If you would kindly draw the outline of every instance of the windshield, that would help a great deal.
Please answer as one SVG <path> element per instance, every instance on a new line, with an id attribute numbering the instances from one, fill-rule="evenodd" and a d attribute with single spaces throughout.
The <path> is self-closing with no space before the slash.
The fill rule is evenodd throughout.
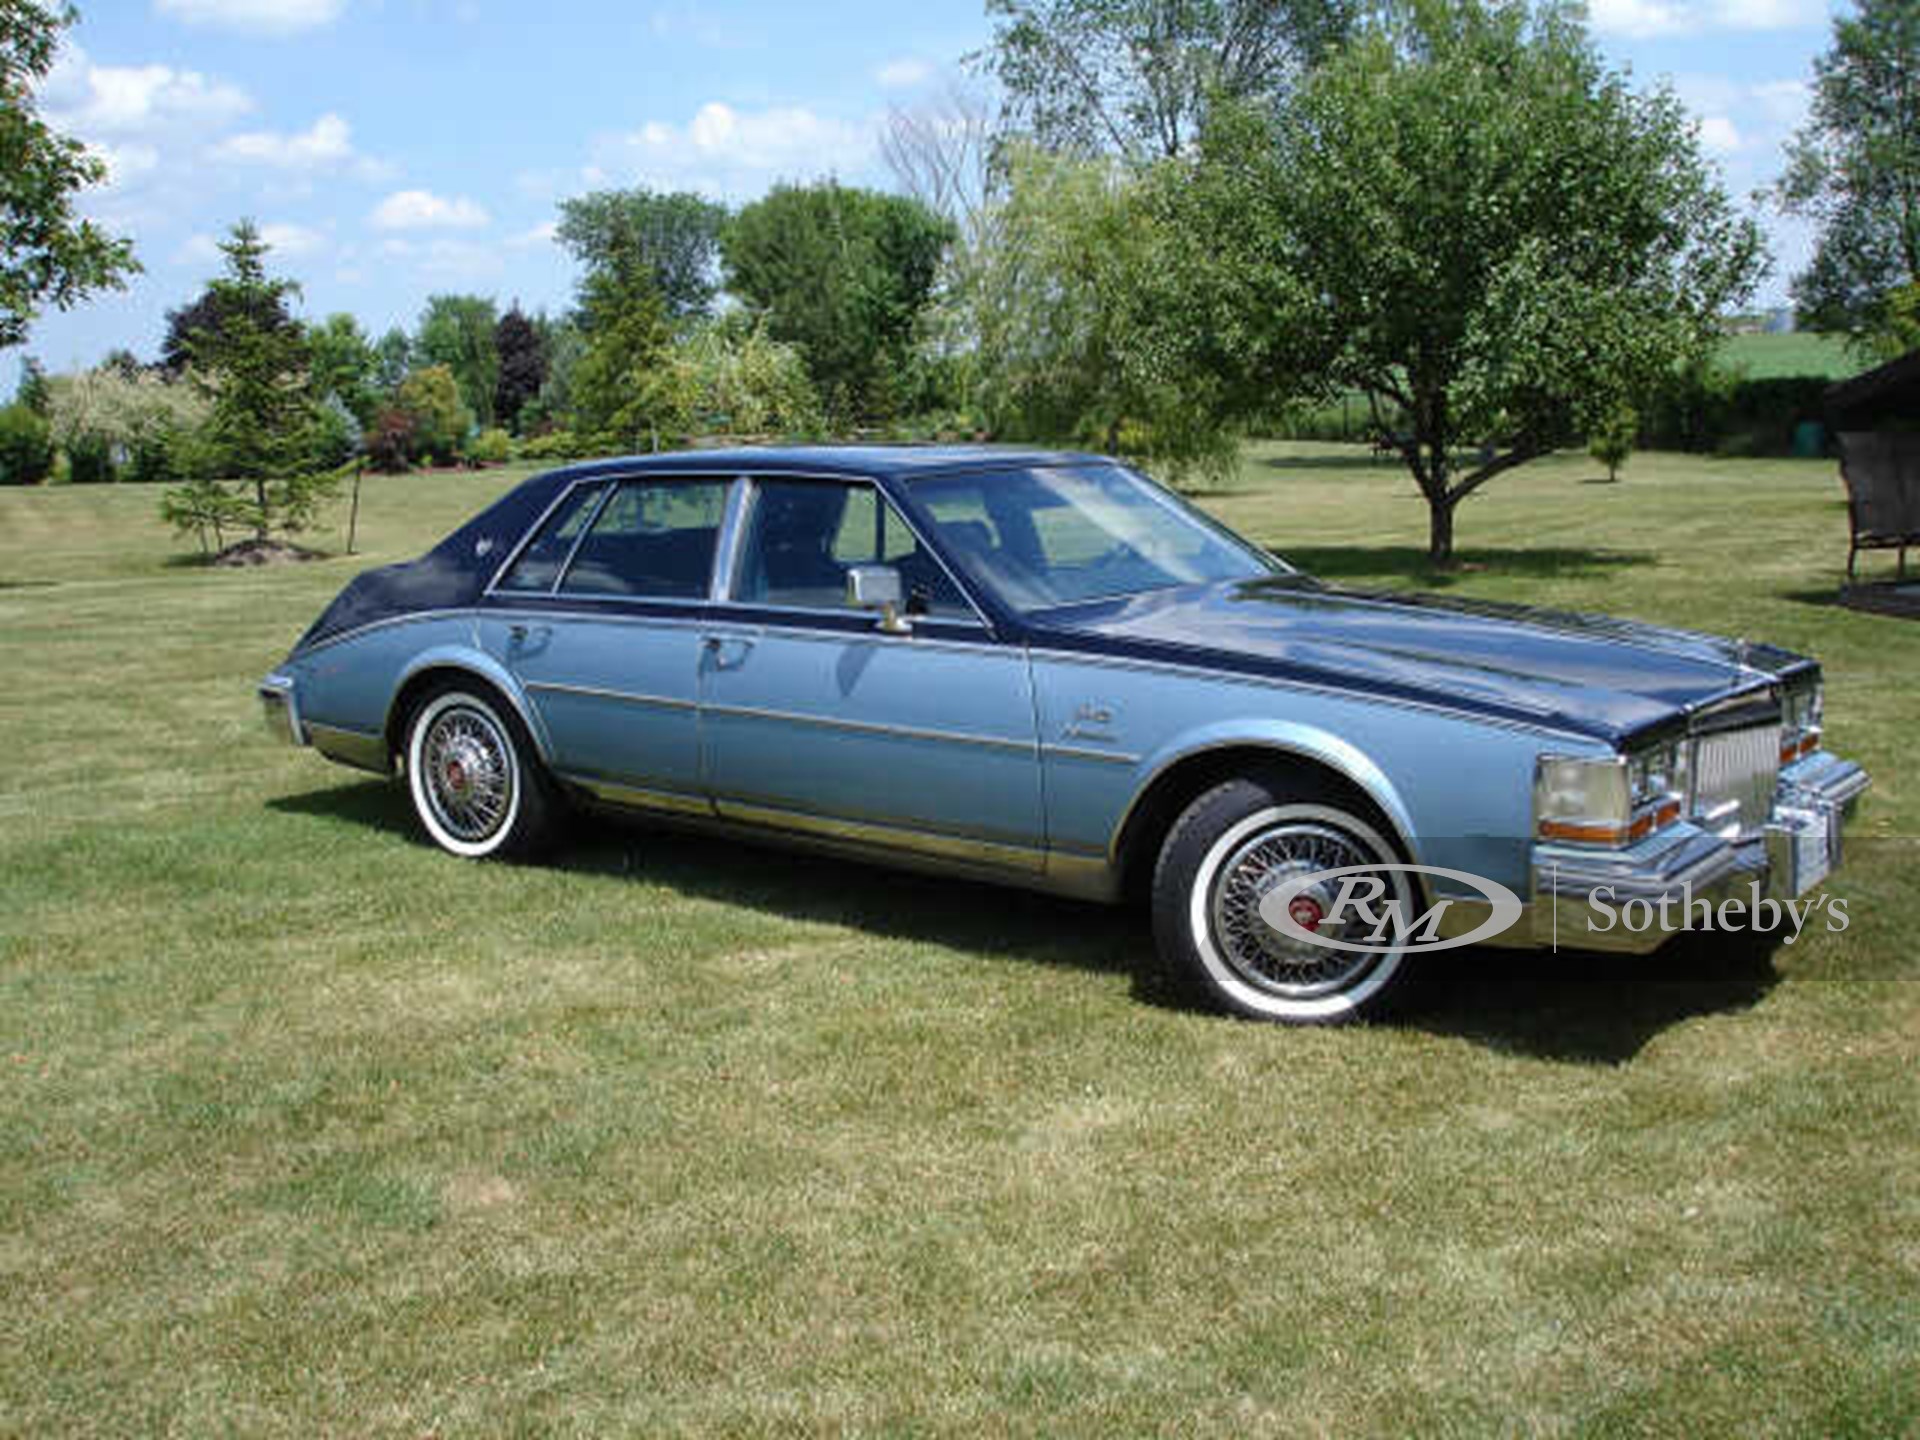
<path id="1" fill-rule="evenodd" d="M 925 509 L 949 553 L 1014 608 L 1025 612 L 1173 587 L 1259 577 L 1285 568 L 1162 488 L 1115 464 L 1005 470 L 931 477 L 913 482 L 912 495 Z"/>

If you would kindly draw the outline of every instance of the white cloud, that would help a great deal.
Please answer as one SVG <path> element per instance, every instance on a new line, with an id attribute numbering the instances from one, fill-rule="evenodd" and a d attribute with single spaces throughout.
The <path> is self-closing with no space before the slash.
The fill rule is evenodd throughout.
<path id="1" fill-rule="evenodd" d="M 46 108 L 58 127 L 89 138 L 138 133 L 146 140 L 154 129 L 219 128 L 251 109 L 250 97 L 237 86 L 162 64 L 138 66 L 95 66 L 79 46 L 70 44 L 63 49 L 41 92 Z"/>
<path id="2" fill-rule="evenodd" d="M 557 223 L 553 221 L 545 221 L 510 237 L 507 242 L 510 247 L 518 249 L 529 249 L 552 244 L 557 237 Z"/>
<path id="3" fill-rule="evenodd" d="M 466 197 L 442 197 L 425 190 L 412 189 L 395 192 L 387 197 L 373 210 L 369 220 L 377 228 L 391 230 L 439 228 L 475 228 L 487 225 L 489 216 L 481 206 Z"/>
<path id="4" fill-rule="evenodd" d="M 1727 116 L 1715 115 L 1703 118 L 1699 123 L 1699 138 L 1703 147 L 1710 152 L 1723 155 L 1732 153 L 1742 148 L 1743 140 L 1738 127 Z"/>
<path id="5" fill-rule="evenodd" d="M 1823 28 L 1829 23 L 1825 0 L 1592 0 L 1589 11 L 1594 29 L 1599 33 L 1634 38 L 1649 38 L 1686 34 L 1709 30 L 1776 30 L 1800 28 Z"/>
<path id="6" fill-rule="evenodd" d="M 871 162 L 875 146 L 875 127 L 823 116 L 805 107 L 778 107 L 742 111 L 719 101 L 704 104 L 685 125 L 656 120 L 602 143 L 597 161 L 582 171 L 589 184 L 602 183 L 610 170 L 650 184 L 697 189 L 720 195 L 750 193 L 777 179 L 804 179 L 859 170 Z"/>
<path id="7" fill-rule="evenodd" d="M 211 154 L 216 161 L 299 174 L 346 172 L 366 182 L 391 178 L 395 169 L 390 163 L 359 153 L 354 146 L 350 124 L 337 113 L 329 112 L 318 117 L 308 129 L 292 132 L 262 131 L 246 132 L 229 136 L 215 147 Z"/>
<path id="8" fill-rule="evenodd" d="M 157 13 L 188 23 L 272 35 L 291 34 L 327 25 L 337 18 L 344 8 L 344 0 L 154 0 Z"/>
<path id="9" fill-rule="evenodd" d="M 927 81 L 933 73 L 933 67 L 926 61 L 913 57 L 900 57 L 880 65 L 875 72 L 875 79 L 881 87 L 889 89 L 904 89 L 916 87 Z"/>

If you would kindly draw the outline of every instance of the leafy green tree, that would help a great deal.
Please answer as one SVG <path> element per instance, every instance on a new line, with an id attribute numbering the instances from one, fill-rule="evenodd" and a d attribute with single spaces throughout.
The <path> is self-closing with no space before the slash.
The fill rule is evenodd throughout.
<path id="1" fill-rule="evenodd" d="M 1908 0 L 1858 0 L 1855 14 L 1834 19 L 1833 46 L 1816 61 L 1811 116 L 1791 144 L 1778 198 L 1789 212 L 1811 219 L 1818 228 L 1816 251 L 1808 268 L 1793 280 L 1792 292 L 1803 326 L 1852 334 L 1867 349 L 1898 353 L 1916 342 L 1915 326 L 1902 324 L 1899 291 L 1920 286 L 1920 7 Z"/>
<path id="2" fill-rule="evenodd" d="M 23 358 L 14 402 L 45 418 L 50 414 L 51 392 L 47 375 L 41 363 L 34 357 L 29 355 Z"/>
<path id="3" fill-rule="evenodd" d="M 638 452 L 659 449 L 661 424 L 669 405 L 660 388 L 660 367 L 672 341 L 672 330 L 661 297 L 644 265 L 617 265 L 588 275 L 581 309 L 586 346 L 569 373 L 573 407 L 581 430 L 601 439 L 610 448 Z"/>
<path id="4" fill-rule="evenodd" d="M 52 470 L 55 454 L 50 425 L 47 419 L 23 403 L 16 402 L 0 409 L 0 486 L 39 484 Z"/>
<path id="5" fill-rule="evenodd" d="M 1230 467 L 1236 446 L 1225 407 L 1215 402 L 1220 389 L 1203 375 L 1169 375 L 1155 346 L 1151 273 L 1166 246 L 1144 189 L 1124 163 L 1107 157 L 1080 158 L 1016 144 L 1005 152 L 1000 199 L 989 207 L 979 232 L 988 240 L 963 247 L 952 268 L 934 339 L 945 352 L 963 358 L 963 400 L 1002 438 L 1071 443 L 1133 456 L 1164 470 L 1178 483 L 1198 472 L 1217 477 Z"/>
<path id="6" fill-rule="evenodd" d="M 463 403 L 482 427 L 491 427 L 494 417 L 494 397 L 499 375 L 499 356 L 494 342 L 498 317 L 493 299 L 471 295 L 442 294 L 430 296 L 416 336 L 416 354 L 425 365 L 443 365 L 453 374 Z"/>
<path id="7" fill-rule="evenodd" d="M 1700 150 L 1689 115 L 1669 91 L 1643 91 L 1599 62 L 1576 5 L 1430 0 L 1401 11 L 1321 65 L 1279 117 L 1245 105 L 1216 110 L 1195 160 L 1168 163 L 1155 182 L 1174 242 L 1151 272 L 1169 372 L 1209 375 L 1249 413 L 1271 412 L 1277 401 L 1357 391 L 1369 399 L 1378 435 L 1403 457 L 1430 509 L 1430 559 L 1451 560 L 1456 505 L 1495 477 L 1577 435 L 1720 344 L 1718 316 L 1747 295 L 1764 267 L 1758 228 L 1737 215 Z"/>
<path id="8" fill-rule="evenodd" d="M 555 427 L 570 427 L 575 421 L 574 377 L 579 362 L 586 352 L 587 341 L 580 324 L 572 316 L 550 321 L 544 315 L 536 320 L 547 360 L 546 376 L 537 395 L 524 406 L 519 417 L 522 435 L 537 434 Z"/>
<path id="9" fill-rule="evenodd" d="M 820 423 L 819 402 L 797 349 L 769 338 L 762 326 L 721 321 L 705 323 L 682 337 L 665 353 L 652 379 L 661 426 L 676 442 L 701 436 L 802 437 L 815 433 Z"/>
<path id="10" fill-rule="evenodd" d="M 188 305 L 167 312 L 159 365 L 170 377 L 180 377 L 192 361 L 196 344 L 205 344 L 199 337 L 224 335 L 241 312 L 235 307 L 250 306 L 244 318 L 255 331 L 293 330 L 299 325 L 288 309 L 285 296 L 268 289 L 236 291 L 215 281 Z"/>
<path id="11" fill-rule="evenodd" d="M 1001 86 L 1007 122 L 1046 148 L 1122 155 L 1135 160 L 1178 157 L 1197 139 L 1208 105 L 1219 99 L 1276 100 L 1349 33 L 1363 8 L 1359 0 L 987 0 L 995 31 L 989 49 L 976 59 Z"/>
<path id="12" fill-rule="evenodd" d="M 411 372 L 416 358 L 412 341 L 404 330 L 396 326 L 390 328 L 375 345 L 374 385 L 382 394 L 391 395 Z"/>
<path id="13" fill-rule="evenodd" d="M 524 314 L 516 301 L 500 318 L 495 331 L 495 347 L 499 361 L 499 373 L 494 396 L 494 413 L 500 423 L 517 431 L 520 427 L 520 417 L 527 404 L 536 398 L 547 378 L 548 362 L 545 337 L 540 326 Z"/>
<path id="14" fill-rule="evenodd" d="M 411 438 L 416 457 L 427 457 L 439 464 L 451 463 L 473 427 L 474 419 L 461 394 L 453 370 L 445 364 L 428 365 L 410 374 L 395 391 L 395 408 L 412 420 Z"/>
<path id="15" fill-rule="evenodd" d="M 636 266 L 649 274 L 668 316 L 677 321 L 709 312 L 715 295 L 720 235 L 729 215 L 725 207 L 691 192 L 661 193 L 641 186 L 630 189 L 601 191 L 561 202 L 557 239 L 579 261 L 588 274 Z"/>
<path id="16" fill-rule="evenodd" d="M 204 427 L 213 408 L 205 392 L 186 382 L 167 379 L 165 372 L 104 363 L 92 370 L 60 376 L 49 382 L 49 415 L 54 436 L 84 480 L 107 481 L 124 477 L 145 483 L 178 479 L 182 440 Z"/>
<path id="17" fill-rule="evenodd" d="M 238 521 L 263 543 L 276 533 L 296 533 L 310 526 L 333 489 L 333 477 L 315 473 L 313 452 L 317 415 L 308 375 L 309 349 L 302 326 L 281 325 L 271 320 L 299 290 L 294 281 L 269 275 L 264 264 L 268 249 L 252 222 L 242 220 L 222 245 L 227 272 L 209 286 L 221 327 L 202 330 L 192 335 L 190 377 L 212 407 L 202 431 L 206 472 L 201 489 L 227 481 L 239 482 L 241 496 L 227 511 L 229 524 Z M 185 509 L 198 513 L 208 508 L 192 496 L 175 496 Z M 176 526 L 191 529 L 175 514 Z"/>
<path id="18" fill-rule="evenodd" d="M 93 222 L 76 216 L 75 196 L 106 178 L 106 164 L 79 141 L 55 132 L 39 117 L 37 87 L 51 70 L 62 32 L 77 19 L 73 6 L 28 0 L 0 0 L 0 349 L 22 343 L 41 307 L 50 304 L 63 311 L 96 291 L 124 288 L 127 276 L 140 270 L 129 240 L 113 238 Z"/>
<path id="19" fill-rule="evenodd" d="M 922 311 L 927 304 L 943 253 L 954 237 L 954 227 L 915 200 L 825 182 L 804 186 L 780 185 L 737 215 L 722 239 L 728 289 L 773 339 L 799 346 L 815 385 L 836 423 L 886 417 L 896 408 L 895 383 L 909 366 Z"/>
<path id="20" fill-rule="evenodd" d="M 1623 403 L 1616 406 L 1599 421 L 1588 437 L 1589 453 L 1607 468 L 1609 482 L 1617 481 L 1619 470 L 1631 453 L 1637 436 L 1639 422 L 1637 413 L 1632 406 Z"/>
<path id="21" fill-rule="evenodd" d="M 379 359 L 370 340 L 354 316 L 343 312 L 328 316 L 324 322 L 307 328 L 312 389 L 321 402 L 336 400 L 362 429 L 372 422 L 383 394 L 378 381 Z"/>

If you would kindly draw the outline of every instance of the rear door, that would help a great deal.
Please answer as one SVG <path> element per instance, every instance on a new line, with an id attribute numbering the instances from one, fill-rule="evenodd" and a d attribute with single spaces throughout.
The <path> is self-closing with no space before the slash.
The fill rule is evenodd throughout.
<path id="1" fill-rule="evenodd" d="M 698 704 L 703 632 L 718 539 L 731 477 L 658 474 L 583 485 L 561 502 L 494 589 L 488 646 L 519 678 L 548 735 L 555 771 L 609 799 L 705 811 Z"/>

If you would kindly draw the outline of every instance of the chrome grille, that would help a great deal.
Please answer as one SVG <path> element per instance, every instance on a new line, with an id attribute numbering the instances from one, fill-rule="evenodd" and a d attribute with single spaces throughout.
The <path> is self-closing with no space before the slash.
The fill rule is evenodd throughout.
<path id="1" fill-rule="evenodd" d="M 1720 832 L 1736 824 L 1742 833 L 1757 832 L 1766 822 L 1772 810 L 1779 765 L 1780 725 L 1772 724 L 1701 736 L 1694 741 L 1692 812 Z"/>

